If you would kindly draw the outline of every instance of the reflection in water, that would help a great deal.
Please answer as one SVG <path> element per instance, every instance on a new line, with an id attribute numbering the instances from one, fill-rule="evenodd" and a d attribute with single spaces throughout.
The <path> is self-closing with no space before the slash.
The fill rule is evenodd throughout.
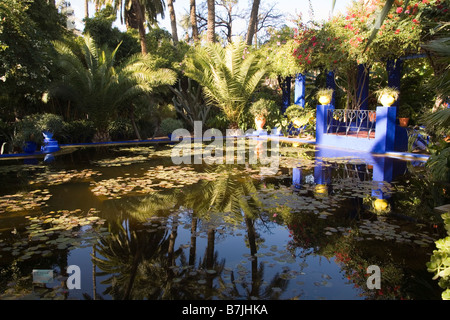
<path id="1" fill-rule="evenodd" d="M 403 173 L 405 163 L 386 158 L 356 159 L 319 150 L 312 159 L 310 149 L 289 149 L 278 172 L 270 176 L 261 176 L 257 165 L 193 165 L 181 170 L 167 162 L 171 149 L 131 148 L 127 152 L 114 150 L 88 162 L 93 170 L 86 171 L 86 162 L 74 166 L 56 159 L 50 166 L 32 171 L 22 180 L 34 182 L 27 185 L 28 191 L 48 185 L 50 197 L 36 193 L 41 202 L 39 206 L 21 216 L 24 207 L 15 202 L 21 211 L 8 213 L 0 223 L 0 297 L 9 298 L 150 299 L 411 299 L 425 298 L 439 299 L 441 293 L 424 267 L 437 235 L 429 233 L 426 227 L 374 211 L 371 202 L 376 199 L 388 200 L 392 215 L 405 203 L 401 196 L 414 193 L 396 186 L 397 168 Z M 31 269 L 54 269 L 59 282 L 49 287 L 45 294 L 31 290 Z M 82 265 L 84 283 L 82 292 L 67 291 L 63 286 L 66 266 L 74 263 Z M 382 291 L 369 290 L 365 284 L 367 266 L 377 264 L 384 270 Z M 8 179 L 17 172 L 8 167 Z M 69 154 L 84 160 L 85 155 Z M 52 169 L 58 175 L 47 175 Z"/>
<path id="2" fill-rule="evenodd" d="M 203 181 L 189 192 L 176 191 L 163 195 L 155 193 L 140 199 L 135 203 L 127 203 L 124 209 L 125 214 L 143 223 L 134 225 L 128 222 L 127 227 L 116 226 L 117 232 L 101 240 L 95 251 L 103 257 L 95 259 L 95 263 L 101 271 L 100 275 L 111 275 L 104 283 L 111 286 L 104 292 L 118 299 L 208 299 L 214 297 L 225 299 L 244 297 L 266 299 L 278 297 L 287 285 L 287 281 L 280 278 L 278 273 L 273 277 L 269 285 L 262 288 L 264 276 L 264 264 L 258 264 L 257 249 L 259 236 L 255 229 L 256 219 L 266 219 L 260 216 L 260 206 L 257 196 L 257 188 L 252 178 L 241 174 L 236 168 L 223 165 L 212 169 L 218 178 L 212 181 Z M 215 248 L 217 234 L 224 235 L 224 227 L 232 229 L 241 227 L 246 229 L 245 246 L 249 248 L 250 278 L 246 279 L 247 270 L 243 267 L 237 271 L 225 268 L 226 260 L 220 258 L 220 254 Z M 180 223 L 186 219 L 190 219 L 190 244 L 187 258 L 185 250 L 175 248 Z M 206 236 L 206 244 L 204 254 L 196 260 L 197 228 L 199 222 Z M 142 224 L 152 228 L 142 229 Z"/>

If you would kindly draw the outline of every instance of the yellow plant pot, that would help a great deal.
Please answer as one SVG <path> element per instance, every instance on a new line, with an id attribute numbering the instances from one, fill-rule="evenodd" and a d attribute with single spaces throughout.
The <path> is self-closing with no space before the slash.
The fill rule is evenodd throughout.
<path id="1" fill-rule="evenodd" d="M 380 98 L 380 103 L 385 107 L 389 107 L 395 102 L 395 98 L 393 96 L 389 95 L 382 95 Z"/>
<path id="2" fill-rule="evenodd" d="M 322 105 L 326 105 L 330 103 L 331 101 L 331 97 L 329 96 L 321 96 L 319 97 L 319 101 Z"/>

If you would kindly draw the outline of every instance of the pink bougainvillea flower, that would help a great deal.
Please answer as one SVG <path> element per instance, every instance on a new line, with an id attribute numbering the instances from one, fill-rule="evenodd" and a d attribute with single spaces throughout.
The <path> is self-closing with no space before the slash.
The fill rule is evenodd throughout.
<path id="1" fill-rule="evenodd" d="M 403 8 L 402 7 L 398 7 L 396 10 L 396 12 L 400 14 L 401 13 L 403 12 Z"/>

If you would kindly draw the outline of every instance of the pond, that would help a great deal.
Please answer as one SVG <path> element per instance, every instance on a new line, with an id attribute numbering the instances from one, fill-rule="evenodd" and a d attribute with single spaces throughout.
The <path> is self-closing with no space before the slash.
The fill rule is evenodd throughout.
<path id="1" fill-rule="evenodd" d="M 435 248 L 434 242 L 442 236 L 433 207 L 449 200 L 440 186 L 425 181 L 420 175 L 423 164 L 389 158 L 327 152 L 313 145 L 285 145 L 280 146 L 279 168 L 271 174 L 262 174 L 258 165 L 240 164 L 174 164 L 171 156 L 174 145 L 135 145 L 77 148 L 56 156 L 53 162 L 38 160 L 7 160 L 0 163 L 0 299 L 133 299 L 137 300 L 194 299 L 269 299 L 340 300 L 385 299 L 440 299 L 441 290 L 425 266 Z M 369 286 L 372 280 L 369 265 L 379 268 L 380 289 Z"/>

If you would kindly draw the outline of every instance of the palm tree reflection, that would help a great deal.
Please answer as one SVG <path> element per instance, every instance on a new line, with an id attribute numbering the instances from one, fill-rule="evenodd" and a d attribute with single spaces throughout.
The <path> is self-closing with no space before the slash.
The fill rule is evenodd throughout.
<path id="1" fill-rule="evenodd" d="M 205 179 L 190 189 L 174 190 L 169 193 L 154 193 L 142 198 L 135 198 L 126 202 L 121 210 L 128 216 L 127 223 L 117 222 L 112 233 L 106 238 L 101 239 L 96 247 L 97 256 L 93 257 L 94 263 L 103 271 L 97 275 L 109 276 L 104 282 L 108 287 L 104 293 L 115 299 L 207 299 L 215 297 L 223 299 L 243 298 L 277 299 L 286 288 L 288 282 L 277 273 L 268 285 L 264 285 L 264 263 L 258 264 L 258 243 L 261 239 L 256 229 L 257 222 L 264 220 L 258 195 L 257 181 L 244 173 L 246 169 L 233 166 L 219 165 L 205 169 L 214 172 L 217 178 L 211 181 Z M 246 246 L 250 249 L 251 269 L 250 281 L 244 275 L 237 279 L 233 269 L 229 278 L 225 276 L 225 258 L 221 260 L 215 246 L 219 227 L 222 230 L 228 227 L 232 228 L 238 226 L 246 229 Z M 186 253 L 181 245 L 177 249 L 178 223 L 183 214 L 190 218 L 190 248 Z M 206 245 L 204 255 L 197 260 L 197 236 L 202 232 L 206 232 Z M 227 237 L 223 231 L 219 233 Z M 273 287 L 280 288 L 277 292 Z"/>

